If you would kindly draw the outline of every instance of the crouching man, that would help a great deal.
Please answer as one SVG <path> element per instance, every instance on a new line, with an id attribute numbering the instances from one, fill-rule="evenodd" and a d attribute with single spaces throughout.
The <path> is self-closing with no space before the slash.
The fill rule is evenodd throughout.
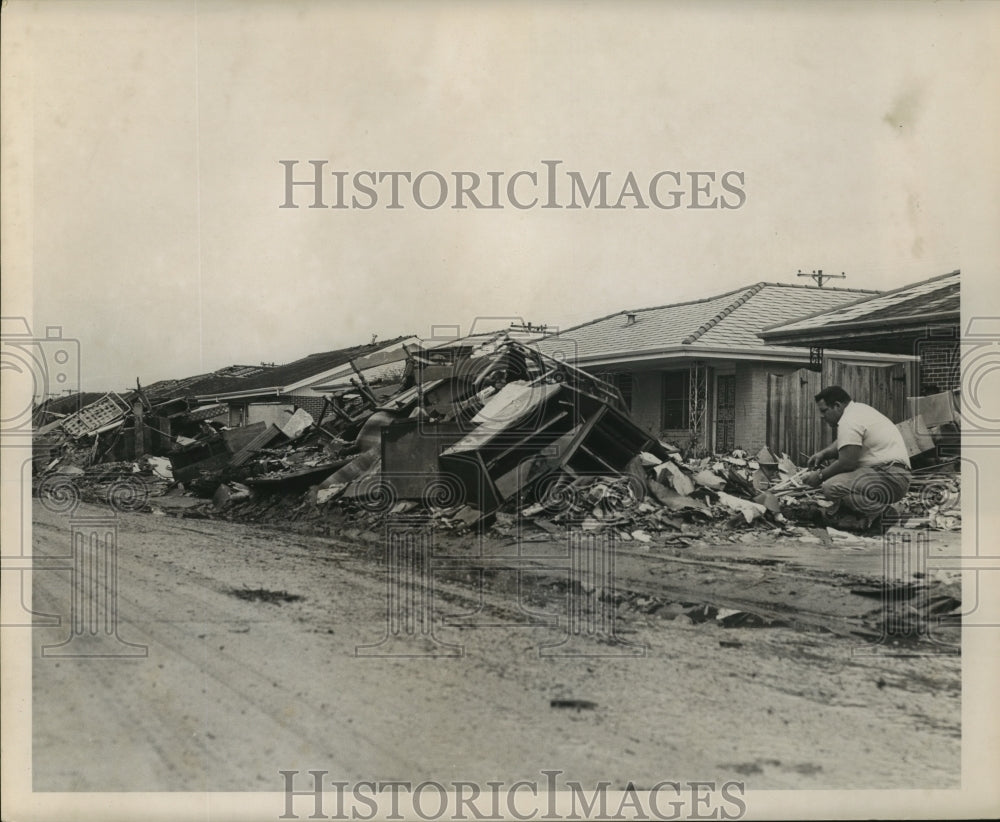
<path id="1" fill-rule="evenodd" d="M 820 487 L 824 496 L 835 503 L 827 515 L 854 514 L 857 520 L 846 519 L 847 523 L 863 529 L 870 527 L 889 505 L 901 499 L 908 490 L 911 477 L 908 453 L 902 436 L 891 420 L 869 405 L 857 402 L 840 386 L 828 386 L 814 396 L 820 414 L 835 432 L 835 443 L 809 457 L 807 467 L 814 469 L 801 478 L 808 486 Z"/>

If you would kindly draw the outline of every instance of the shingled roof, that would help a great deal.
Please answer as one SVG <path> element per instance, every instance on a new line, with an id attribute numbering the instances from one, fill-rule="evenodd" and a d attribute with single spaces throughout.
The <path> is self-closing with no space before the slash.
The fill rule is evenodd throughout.
<path id="1" fill-rule="evenodd" d="M 543 350 L 559 348 L 560 341 L 572 341 L 576 356 L 584 361 L 611 358 L 620 355 L 673 350 L 695 354 L 707 350 L 728 350 L 734 352 L 757 352 L 771 348 L 783 359 L 789 353 L 787 348 L 766 345 L 757 334 L 761 329 L 778 321 L 790 321 L 875 295 L 880 292 L 856 289 L 822 288 L 797 284 L 759 282 L 718 296 L 687 302 L 623 311 L 567 329 L 536 344 Z"/>
<path id="2" fill-rule="evenodd" d="M 814 339 L 819 335 L 825 336 L 843 334 L 867 328 L 881 333 L 894 331 L 907 326 L 958 321 L 960 314 L 960 270 L 952 272 L 871 297 L 866 297 L 838 307 L 815 313 L 791 322 L 770 323 L 760 334 L 767 341 L 793 342 Z"/>
<path id="3" fill-rule="evenodd" d="M 371 354 L 409 338 L 402 336 L 374 344 L 362 345 L 331 351 L 312 354 L 287 364 L 264 368 L 259 372 L 244 376 L 214 376 L 189 387 L 188 391 L 199 397 L 218 397 L 255 391 L 263 393 L 279 393 L 313 377 L 320 377 L 329 371 L 358 358 Z"/>

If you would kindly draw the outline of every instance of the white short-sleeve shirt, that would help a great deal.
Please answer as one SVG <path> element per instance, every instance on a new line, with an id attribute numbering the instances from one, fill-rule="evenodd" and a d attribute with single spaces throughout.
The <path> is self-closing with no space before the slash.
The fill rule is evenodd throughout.
<path id="1" fill-rule="evenodd" d="M 852 400 L 845 407 L 837 427 L 837 450 L 848 445 L 859 445 L 862 449 L 858 465 L 865 467 L 896 461 L 909 466 L 909 457 L 903 437 L 892 421 L 872 407 Z"/>

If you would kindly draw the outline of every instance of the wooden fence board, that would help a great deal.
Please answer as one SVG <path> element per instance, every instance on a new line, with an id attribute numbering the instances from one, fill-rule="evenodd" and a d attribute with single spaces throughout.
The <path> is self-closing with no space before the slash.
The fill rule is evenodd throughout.
<path id="1" fill-rule="evenodd" d="M 768 416 L 766 432 L 768 447 L 777 454 L 785 453 L 798 464 L 802 464 L 807 456 L 831 443 L 833 433 L 816 411 L 814 397 L 823 386 L 840 385 L 856 400 L 871 405 L 896 423 L 905 419 L 907 390 L 905 364 L 894 364 L 889 366 L 857 365 L 833 359 L 826 359 L 821 373 L 805 369 L 787 375 L 770 374 L 768 381 Z"/>

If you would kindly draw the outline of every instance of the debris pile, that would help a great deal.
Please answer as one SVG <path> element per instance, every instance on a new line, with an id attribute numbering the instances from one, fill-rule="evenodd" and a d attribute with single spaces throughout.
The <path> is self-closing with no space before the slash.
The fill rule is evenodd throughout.
<path id="1" fill-rule="evenodd" d="M 621 393 L 607 382 L 501 332 L 481 345 L 408 349 L 397 382 L 369 383 L 359 369 L 350 386 L 328 394 L 317 417 L 298 407 L 281 425 L 262 422 L 230 429 L 227 405 L 200 406 L 176 396 L 151 397 L 140 388 L 125 397 L 110 393 L 79 411 L 42 425 L 36 432 L 36 485 L 73 482 L 94 499 L 107 495 L 111 485 L 126 478 L 145 484 L 144 505 L 158 512 L 170 510 L 185 516 L 224 515 L 249 521 L 335 522 L 363 530 L 375 528 L 388 516 L 428 521 L 455 533 L 492 527 L 498 534 L 557 533 L 569 528 L 613 534 L 623 541 L 681 544 L 738 531 L 809 538 L 795 523 L 812 523 L 829 503 L 801 480 L 807 470 L 768 449 L 686 459 L 678 447 L 648 434 L 630 417 Z M 961 528 L 958 474 L 916 472 L 912 492 L 890 510 L 895 521 L 910 527 Z"/>
<path id="2" fill-rule="evenodd" d="M 901 500 L 890 507 L 895 520 L 905 528 L 929 528 L 935 530 L 960 531 L 962 523 L 960 475 L 953 462 L 942 466 L 932 466 L 927 469 L 915 469 L 908 494 Z"/>
<path id="3" fill-rule="evenodd" d="M 897 425 L 911 458 L 925 454 L 940 447 L 951 450 L 960 445 L 960 389 L 955 390 L 918 397 L 910 397 L 908 401 L 910 417 Z"/>
<path id="4" fill-rule="evenodd" d="M 100 463 L 83 467 L 73 462 L 72 457 L 78 457 L 78 453 L 74 453 L 66 460 L 53 460 L 45 474 L 34 481 L 34 491 L 46 504 L 70 512 L 77 502 L 84 501 L 110 505 L 119 511 L 150 511 L 150 500 L 170 494 L 178 494 L 171 472 L 169 460 L 158 457 L 145 457 L 136 461 Z"/>

